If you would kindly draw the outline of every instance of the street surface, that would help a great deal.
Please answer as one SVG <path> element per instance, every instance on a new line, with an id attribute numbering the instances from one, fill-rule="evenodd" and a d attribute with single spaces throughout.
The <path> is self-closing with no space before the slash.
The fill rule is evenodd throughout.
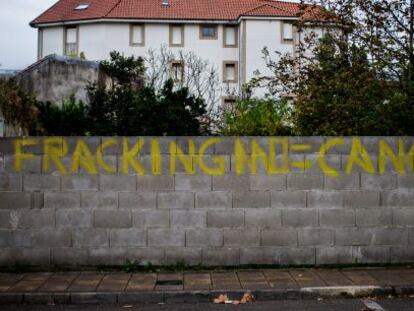
<path id="1" fill-rule="evenodd" d="M 193 304 L 189 303 L 180 304 L 136 305 L 110 306 L 112 305 L 69 305 L 65 306 L 61 305 L 52 306 L 36 305 L 0 305 L 0 311 L 123 311 L 127 310 L 136 311 L 215 311 L 241 310 L 246 311 L 279 310 L 284 311 L 360 311 L 367 307 L 360 299 L 347 299 L 345 300 L 328 300 L 316 301 L 312 300 L 290 301 L 259 302 L 246 305 L 233 306 L 231 305 L 217 305 L 206 303 Z M 377 311 L 414 311 L 414 298 L 408 298 L 406 299 L 387 299 L 375 300 L 378 308 L 370 310 Z"/>

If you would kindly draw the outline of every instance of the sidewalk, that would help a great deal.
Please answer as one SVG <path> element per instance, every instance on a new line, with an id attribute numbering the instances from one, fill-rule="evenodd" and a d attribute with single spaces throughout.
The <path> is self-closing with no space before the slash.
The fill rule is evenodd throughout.
<path id="1" fill-rule="evenodd" d="M 80 272 L 46 273 L 0 274 L 0 303 L 54 303 L 58 304 L 105 303 L 118 303 L 122 304 L 143 303 L 204 302 L 211 301 L 220 294 L 227 293 L 231 299 L 239 299 L 246 292 L 251 292 L 259 300 L 298 299 L 306 299 L 344 297 L 356 297 L 402 295 L 414 295 L 414 269 L 406 268 L 373 268 L 367 269 L 359 268 L 338 270 L 332 269 L 249 270 L 233 271 L 217 271 L 174 273 L 143 273 L 133 274 L 118 272 Z"/>

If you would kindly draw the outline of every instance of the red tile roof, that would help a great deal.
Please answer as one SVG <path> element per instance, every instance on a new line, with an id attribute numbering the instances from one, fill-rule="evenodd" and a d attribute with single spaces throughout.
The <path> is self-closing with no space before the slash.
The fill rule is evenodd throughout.
<path id="1" fill-rule="evenodd" d="M 229 20 L 234 21 L 243 16 L 276 16 L 297 17 L 300 11 L 298 3 L 287 2 L 274 0 L 170 0 L 170 6 L 162 6 L 162 0 L 60 0 L 53 6 L 30 23 L 34 26 L 38 24 L 85 20 L 106 18 L 109 19 L 166 19 L 171 20 L 175 19 L 180 20 Z M 84 3 L 89 3 L 89 8 L 85 10 L 75 10 L 75 7 Z"/>

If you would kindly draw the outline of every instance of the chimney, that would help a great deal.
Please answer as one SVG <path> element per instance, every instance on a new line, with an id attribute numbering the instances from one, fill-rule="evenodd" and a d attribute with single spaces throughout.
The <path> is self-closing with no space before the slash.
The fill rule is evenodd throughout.
<path id="1" fill-rule="evenodd" d="M 168 0 L 162 0 L 162 6 L 164 7 L 168 7 L 170 5 L 170 1 Z"/>

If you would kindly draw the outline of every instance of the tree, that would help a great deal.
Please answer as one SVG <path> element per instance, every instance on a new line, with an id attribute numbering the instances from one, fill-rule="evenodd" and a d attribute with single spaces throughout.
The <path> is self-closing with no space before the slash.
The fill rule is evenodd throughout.
<path id="1" fill-rule="evenodd" d="M 391 82 L 398 91 L 403 93 L 406 101 L 406 110 L 410 117 L 401 119 L 400 123 L 402 127 L 411 130 L 413 121 L 412 117 L 414 110 L 414 0 L 309 0 L 313 7 L 322 7 L 326 9 L 321 11 L 326 19 L 335 17 L 336 23 L 340 22 L 347 40 L 359 48 L 365 50 L 372 68 L 379 79 Z M 302 16 L 306 15 L 306 6 L 302 5 Z M 300 26 L 305 26 L 303 22 Z"/>
<path id="2" fill-rule="evenodd" d="M 191 94 L 188 88 L 182 85 L 174 86 L 174 82 L 168 78 L 157 89 L 151 81 L 145 86 L 143 76 L 145 72 L 144 64 L 141 58 L 136 59 L 132 57 L 126 58 L 116 52 L 111 52 L 111 61 L 102 63 L 101 67 L 112 82 L 110 89 L 101 84 L 90 85 L 88 89 L 89 102 L 88 111 L 88 132 L 92 135 L 196 135 L 208 133 L 201 122 L 207 113 L 204 99 Z"/>
<path id="3" fill-rule="evenodd" d="M 3 117 L 6 125 L 6 136 L 16 136 L 27 135 L 33 126 L 33 123 L 37 116 L 38 112 L 35 106 L 35 99 L 21 90 L 13 79 L 0 79 L 0 113 Z"/>
<path id="4" fill-rule="evenodd" d="M 86 134 L 85 130 L 88 126 L 87 109 L 83 102 L 76 100 L 74 95 L 67 100 L 63 101 L 62 106 L 59 106 L 49 102 L 37 102 L 36 105 L 39 113 L 37 118 L 36 127 L 32 129 L 32 134 L 51 136 L 57 135 L 60 136 L 82 136 Z"/>

